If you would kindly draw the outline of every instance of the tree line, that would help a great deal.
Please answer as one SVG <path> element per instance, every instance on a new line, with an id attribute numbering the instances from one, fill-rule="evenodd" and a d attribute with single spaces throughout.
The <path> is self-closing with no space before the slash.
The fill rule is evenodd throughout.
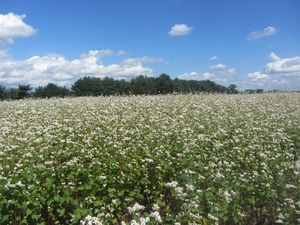
<path id="1" fill-rule="evenodd" d="M 62 97 L 73 96 L 97 96 L 120 95 L 148 95 L 167 94 L 176 92 L 179 93 L 212 92 L 234 94 L 239 93 L 236 89 L 236 85 L 232 84 L 228 87 L 223 86 L 209 80 L 203 80 L 199 81 L 193 80 L 182 80 L 177 78 L 173 80 L 166 74 L 162 74 L 158 77 L 150 77 L 143 75 L 137 76 L 129 81 L 123 80 L 116 80 L 110 77 L 100 78 L 87 76 L 80 78 L 72 84 L 70 89 L 58 86 L 56 84 L 50 83 L 45 86 L 40 86 L 34 89 L 28 85 L 19 85 L 18 88 L 12 88 L 6 89 L 6 87 L 0 84 L 0 99 L 11 99 L 13 100 L 31 97 L 40 98 Z"/>

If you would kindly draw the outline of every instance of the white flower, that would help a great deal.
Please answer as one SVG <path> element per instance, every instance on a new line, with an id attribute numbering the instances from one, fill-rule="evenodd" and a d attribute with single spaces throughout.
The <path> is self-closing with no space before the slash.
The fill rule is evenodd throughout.
<path id="1" fill-rule="evenodd" d="M 156 211 L 150 214 L 150 216 L 154 218 L 156 218 L 154 219 L 158 222 L 162 222 L 161 217 L 158 211 Z"/>
<path id="2" fill-rule="evenodd" d="M 21 187 L 26 186 L 20 182 L 22 181 L 18 181 L 15 185 Z"/>
<path id="3" fill-rule="evenodd" d="M 137 211 L 142 210 L 145 208 L 144 206 L 140 205 L 137 203 L 135 203 L 133 207 L 128 207 L 129 213 L 131 213 L 131 214 Z"/>
<path id="4" fill-rule="evenodd" d="M 156 204 L 154 204 L 152 208 L 154 211 L 157 211 L 161 208 Z"/>

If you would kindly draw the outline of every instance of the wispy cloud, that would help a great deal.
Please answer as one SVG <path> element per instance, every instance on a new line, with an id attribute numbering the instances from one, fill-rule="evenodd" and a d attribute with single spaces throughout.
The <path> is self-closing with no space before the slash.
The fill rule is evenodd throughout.
<path id="1" fill-rule="evenodd" d="M 176 36 L 185 35 L 189 34 L 193 28 L 194 27 L 189 27 L 185 24 L 175 24 L 171 29 L 168 34 L 172 36 Z"/>
<path id="2" fill-rule="evenodd" d="M 206 73 L 200 74 L 196 72 L 193 72 L 189 73 L 185 73 L 178 76 L 179 79 L 190 80 L 205 80 L 209 79 L 210 80 L 216 77 L 217 76 L 213 73 Z"/>
<path id="3" fill-rule="evenodd" d="M 217 68 L 217 72 L 216 70 L 215 73 L 206 72 L 202 74 L 196 72 L 186 73 L 182 74 L 178 76 L 179 79 L 192 80 L 211 80 L 218 83 L 218 84 L 227 85 L 228 85 L 228 82 L 232 82 L 237 74 L 236 70 L 234 68 L 226 69 L 228 67 L 222 64 L 218 64 L 224 66 L 218 66 L 222 68 Z"/>
<path id="4" fill-rule="evenodd" d="M 247 37 L 247 39 L 248 41 L 260 39 L 267 36 L 273 35 L 278 31 L 273 27 L 269 26 L 263 30 L 258 30 L 250 33 Z"/>
<path id="5" fill-rule="evenodd" d="M 140 63 L 147 63 L 160 62 L 164 62 L 164 60 L 158 57 L 151 57 L 143 56 L 145 57 L 130 58 L 126 59 L 121 62 L 122 65 L 136 65 Z"/>
<path id="6" fill-rule="evenodd" d="M 9 54 L 7 50 L 8 49 L 2 49 L 4 50 L 0 50 L 0 58 L 8 56 Z"/>
<path id="7" fill-rule="evenodd" d="M 280 60 L 280 56 L 279 58 L 273 51 L 271 54 L 270 52 L 269 59 L 270 57 L 273 61 L 277 61 Z"/>
<path id="8" fill-rule="evenodd" d="M 27 37 L 33 35 L 38 31 L 35 29 L 23 22 L 23 19 L 27 16 L 25 15 L 17 15 L 13 13 L 9 13 L 7 14 L 0 14 L 0 45 L 12 44 L 14 38 L 18 38 Z"/>
<path id="9" fill-rule="evenodd" d="M 127 54 L 130 52 L 123 50 L 119 50 L 116 55 L 118 56 Z"/>

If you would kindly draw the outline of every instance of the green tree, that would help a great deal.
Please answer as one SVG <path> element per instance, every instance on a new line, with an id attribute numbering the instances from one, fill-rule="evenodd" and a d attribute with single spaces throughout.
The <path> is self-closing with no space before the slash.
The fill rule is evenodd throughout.
<path id="1" fill-rule="evenodd" d="M 70 93 L 70 91 L 65 87 L 60 87 L 52 83 L 49 83 L 47 86 L 43 87 L 39 86 L 39 87 L 35 89 L 34 96 L 37 97 L 43 98 L 60 97 L 65 97 L 69 95 Z"/>
<path id="2" fill-rule="evenodd" d="M 29 95 L 29 91 L 33 89 L 29 86 L 31 85 L 23 85 L 19 84 L 18 87 L 18 99 L 22 99 L 28 96 Z"/>
<path id="3" fill-rule="evenodd" d="M 236 89 L 237 86 L 234 84 L 230 84 L 230 86 L 228 88 L 230 94 L 237 94 L 238 92 Z"/>
<path id="4" fill-rule="evenodd" d="M 113 80 L 115 79 L 109 77 L 105 77 L 101 82 L 103 87 L 103 94 L 106 95 L 112 95 L 119 94 L 117 83 L 117 81 Z"/>
<path id="5" fill-rule="evenodd" d="M 157 91 L 157 93 L 162 94 L 172 93 L 173 91 L 173 83 L 169 75 L 163 73 L 157 78 L 156 79 L 155 87 Z"/>
<path id="6" fill-rule="evenodd" d="M 145 76 L 141 75 L 137 77 L 132 79 L 131 82 L 131 83 L 133 94 L 144 95 L 149 95 L 156 94 L 155 83 L 154 84 L 155 78 Z"/>
<path id="7" fill-rule="evenodd" d="M 256 91 L 254 92 L 259 93 L 264 93 L 264 89 L 256 89 Z"/>
<path id="8" fill-rule="evenodd" d="M 75 83 L 71 85 L 71 89 L 73 93 L 77 96 L 98 96 L 103 94 L 104 90 L 104 88 L 100 78 L 90 77 L 84 77 L 79 79 L 75 82 Z"/>
<path id="9" fill-rule="evenodd" d="M 6 92 L 8 100 L 9 99 L 14 100 L 18 99 L 19 89 L 17 88 L 10 87 Z"/>
<path id="10" fill-rule="evenodd" d="M 127 95 L 130 94 L 131 90 L 130 82 L 125 81 L 127 80 L 121 79 L 123 80 L 119 80 L 117 81 L 118 93 L 119 94 L 123 95 L 123 94 Z"/>
<path id="11" fill-rule="evenodd" d="M 0 100 L 4 100 L 7 96 L 7 92 L 5 86 L 1 85 L 0 86 Z"/>
<path id="12" fill-rule="evenodd" d="M 175 78 L 173 82 L 173 91 L 180 93 L 184 93 L 189 92 L 189 88 L 188 81 L 186 80 L 181 80 L 177 78 Z"/>

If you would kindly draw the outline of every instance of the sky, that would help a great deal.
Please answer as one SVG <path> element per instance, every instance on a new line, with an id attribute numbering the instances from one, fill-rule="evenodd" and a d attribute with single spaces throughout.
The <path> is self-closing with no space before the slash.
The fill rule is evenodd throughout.
<path id="1" fill-rule="evenodd" d="M 0 84 L 9 87 L 16 87 L 20 84 L 29 84 L 33 87 L 45 86 L 49 83 L 69 87 L 81 77 L 90 76 L 103 78 L 107 76 L 112 78 L 129 80 L 140 75 L 157 77 L 163 73 L 168 74 L 172 79 L 201 80 L 210 80 L 227 87 L 231 84 L 236 84 L 238 90 L 253 89 L 263 89 L 300 90 L 300 0 L 132 0 L 0 0 Z"/>

